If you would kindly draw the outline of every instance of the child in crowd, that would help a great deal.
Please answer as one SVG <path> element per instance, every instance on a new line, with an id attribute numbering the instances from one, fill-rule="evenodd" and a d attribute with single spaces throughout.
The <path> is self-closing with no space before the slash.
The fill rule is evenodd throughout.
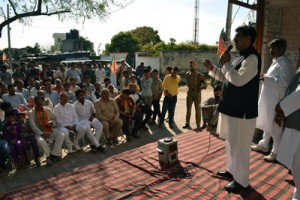
<path id="1" fill-rule="evenodd" d="M 11 154 L 12 157 L 18 169 L 25 169 L 26 167 L 25 157 L 25 153 L 23 144 L 21 140 L 21 128 L 20 124 L 16 121 L 16 116 L 14 112 L 6 112 L 5 115 L 5 122 L 3 126 L 3 136 L 6 140 L 8 142 Z"/>
<path id="2" fill-rule="evenodd" d="M 27 147 L 27 145 L 28 143 L 31 147 L 33 151 L 34 156 L 34 160 L 37 166 L 40 167 L 41 165 L 39 158 L 39 150 L 36 139 L 35 138 L 33 134 L 33 132 L 30 126 L 29 121 L 27 118 L 26 120 L 25 113 L 20 112 L 22 113 L 18 113 L 17 117 L 17 121 L 20 123 L 21 129 L 21 138 L 25 148 L 25 159 L 27 164 L 30 164 L 30 162 L 27 154 L 26 153 L 29 147 Z"/>
<path id="3" fill-rule="evenodd" d="M 140 92 L 140 83 L 138 83 L 138 81 L 135 75 L 132 75 L 130 79 L 131 79 L 131 83 L 134 84 L 136 84 L 136 92 Z"/>

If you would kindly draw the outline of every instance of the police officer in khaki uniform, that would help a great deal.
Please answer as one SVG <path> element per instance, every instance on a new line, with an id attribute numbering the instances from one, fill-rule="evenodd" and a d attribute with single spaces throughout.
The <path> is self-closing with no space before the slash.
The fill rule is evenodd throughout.
<path id="1" fill-rule="evenodd" d="M 201 90 L 207 88 L 207 83 L 204 75 L 198 72 L 197 71 L 197 63 L 192 60 L 188 63 L 190 63 L 190 69 L 186 74 L 186 81 L 188 88 L 187 96 L 186 101 L 187 110 L 186 115 L 186 124 L 182 127 L 185 128 L 190 129 L 190 121 L 192 104 L 194 103 L 195 108 L 196 112 L 195 114 L 196 120 L 197 129 L 202 129 L 200 128 L 201 118 Z"/>

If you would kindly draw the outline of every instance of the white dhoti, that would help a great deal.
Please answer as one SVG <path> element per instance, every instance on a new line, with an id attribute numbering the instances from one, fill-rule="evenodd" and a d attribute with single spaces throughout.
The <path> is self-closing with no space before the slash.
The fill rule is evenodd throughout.
<path id="1" fill-rule="evenodd" d="M 227 164 L 227 170 L 232 174 L 235 181 L 236 181 L 244 187 L 247 187 L 249 184 L 249 172 L 250 152 L 250 148 L 255 130 L 256 118 L 252 119 L 244 119 L 232 117 L 226 115 L 220 112 L 218 125 L 217 130 L 217 134 L 218 132 L 220 137 L 226 140 Z"/>
<path id="2" fill-rule="evenodd" d="M 59 129 L 54 128 L 52 134 L 50 134 L 50 136 L 47 140 L 52 141 L 54 141 L 53 149 L 51 150 L 45 138 L 39 135 L 35 135 L 35 139 L 37 140 L 37 144 L 41 147 L 44 152 L 47 158 L 48 156 L 49 158 L 50 154 L 51 154 L 55 156 L 60 156 L 61 154 L 62 145 L 65 137 L 63 133 L 58 130 Z"/>
<path id="3" fill-rule="evenodd" d="M 99 147 L 100 145 L 100 143 L 99 142 L 102 135 L 103 130 L 103 126 L 101 122 L 96 118 L 95 118 L 91 121 L 83 120 L 79 122 L 87 128 L 86 135 L 91 142 L 93 146 Z M 95 128 L 95 135 L 92 133 L 91 128 L 91 127 Z"/>
<path id="4" fill-rule="evenodd" d="M 68 129 L 64 127 L 60 127 L 57 129 L 65 135 L 65 140 L 64 140 L 66 145 L 68 149 L 72 149 L 73 143 L 73 142 L 78 144 L 79 140 L 81 140 L 85 135 L 87 128 L 84 126 L 80 124 L 76 124 L 76 131 L 74 141 L 72 142 L 69 136 L 69 132 L 70 133 Z"/>
<path id="5" fill-rule="evenodd" d="M 259 145 L 265 147 L 267 149 L 269 149 L 269 144 L 271 136 L 273 139 L 273 146 L 271 151 L 276 154 L 277 154 L 278 149 L 282 135 L 282 127 L 278 127 L 280 126 L 274 123 L 273 122 L 273 127 L 274 127 L 272 132 L 266 131 L 264 131 L 262 140 L 259 141 Z"/>

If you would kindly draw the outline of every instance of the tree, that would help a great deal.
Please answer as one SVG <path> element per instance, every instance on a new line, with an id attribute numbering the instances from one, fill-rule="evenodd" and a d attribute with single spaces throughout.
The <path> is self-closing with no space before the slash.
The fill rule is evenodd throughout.
<path id="1" fill-rule="evenodd" d="M 106 44 L 105 48 L 105 53 L 114 52 L 128 52 L 127 61 L 129 64 L 133 66 L 134 64 L 134 60 L 135 52 L 140 51 L 140 47 L 139 42 L 133 35 L 131 32 L 127 31 L 128 32 L 120 32 L 112 37 L 111 42 L 110 44 Z"/>
<path id="2" fill-rule="evenodd" d="M 139 41 L 135 38 L 131 32 L 127 31 L 128 32 L 120 32 L 116 35 L 113 36 L 110 44 L 106 45 L 106 52 L 135 52 L 140 50 L 139 43 Z"/>
<path id="3" fill-rule="evenodd" d="M 0 14 L 3 18 L 3 20 L 0 24 L 0 38 L 2 35 L 2 31 L 5 26 L 17 20 L 21 22 L 26 24 L 30 24 L 30 20 L 29 17 L 45 15 L 48 16 L 54 15 L 58 15 L 59 20 L 72 19 L 78 20 L 83 18 L 83 20 L 90 19 L 96 16 L 103 20 L 111 13 L 112 13 L 114 8 L 123 8 L 134 0 L 69 0 L 34 0 L 30 1 L 12 0 L 8 0 L 9 6 L 12 11 L 7 17 L 6 7 L 0 6 Z"/>
<path id="4" fill-rule="evenodd" d="M 148 44 L 154 45 L 160 42 L 161 42 L 160 36 L 158 35 L 158 31 L 153 29 L 152 27 L 142 26 L 144 27 L 138 27 L 130 32 L 132 32 L 132 33 L 138 40 L 142 46 Z"/>
<path id="5" fill-rule="evenodd" d="M 34 47 L 28 46 L 26 47 L 27 51 L 28 54 L 32 54 L 37 55 L 41 53 L 40 45 L 37 43 L 35 43 Z"/>
<path id="6" fill-rule="evenodd" d="M 79 39 L 82 44 L 82 50 L 87 51 L 89 51 L 95 53 L 94 50 L 94 44 L 86 38 L 80 37 L 80 39 Z"/>

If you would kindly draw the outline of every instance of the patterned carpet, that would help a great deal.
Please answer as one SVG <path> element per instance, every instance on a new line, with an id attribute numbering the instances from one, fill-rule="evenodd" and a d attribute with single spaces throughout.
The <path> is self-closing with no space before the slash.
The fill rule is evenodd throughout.
<path id="1" fill-rule="evenodd" d="M 19 188 L 0 194 L 0 199 L 135 199 L 242 199 L 291 199 L 294 188 L 293 184 L 292 177 L 284 167 L 277 163 L 273 164 L 269 163 L 263 161 L 263 155 L 251 151 L 250 182 L 251 186 L 247 190 L 235 194 L 226 192 L 222 187 L 228 183 L 228 180 L 221 179 L 215 174 L 217 171 L 226 169 L 226 157 L 224 143 L 225 142 L 206 132 L 197 133 L 192 131 L 174 136 L 178 143 L 179 157 L 180 164 L 162 171 L 158 162 L 157 143 L 152 143 L 136 149 L 130 150 L 107 159 L 97 164 L 93 164 L 76 170 L 71 172 L 65 173 Z"/>

